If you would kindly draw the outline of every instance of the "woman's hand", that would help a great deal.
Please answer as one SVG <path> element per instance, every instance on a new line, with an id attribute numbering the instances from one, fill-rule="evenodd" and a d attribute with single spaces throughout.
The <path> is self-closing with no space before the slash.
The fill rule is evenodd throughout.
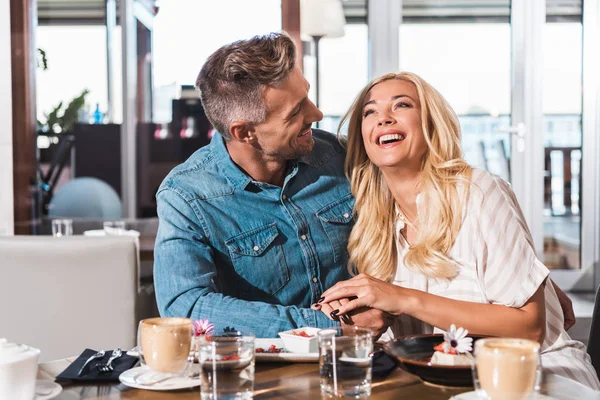
<path id="1" fill-rule="evenodd" d="M 396 317 L 386 312 L 372 308 L 364 307 L 342 315 L 338 316 L 334 314 L 335 318 L 330 314 L 336 310 L 340 310 L 341 306 L 356 298 L 335 300 L 330 303 L 321 302 L 312 305 L 312 309 L 321 311 L 332 320 L 339 319 L 342 325 L 354 325 L 358 327 L 371 329 L 375 333 L 375 337 L 378 338 L 384 333 L 394 321 Z"/>
<path id="2" fill-rule="evenodd" d="M 411 297 L 407 294 L 408 290 L 364 274 L 361 274 L 349 280 L 339 282 L 323 293 L 321 303 L 330 303 L 346 298 L 352 298 L 347 303 L 341 304 L 336 313 L 335 308 L 333 311 L 337 316 L 341 316 L 350 312 L 364 307 L 373 308 L 398 316 L 406 313 L 411 302 Z"/>
<path id="3" fill-rule="evenodd" d="M 339 309 L 343 305 L 348 303 L 350 299 L 343 298 L 338 300 L 334 300 L 330 303 L 321 302 L 313 304 L 312 307 L 315 310 L 319 310 L 325 314 L 329 319 L 333 320 L 340 321 L 340 316 L 336 315 L 334 311 Z M 341 322 L 347 325 L 352 325 L 353 322 L 349 315 L 342 315 Z"/>
<path id="4" fill-rule="evenodd" d="M 518 308 L 497 304 L 477 303 L 449 298 L 413 289 L 404 288 L 361 274 L 347 281 L 339 282 L 324 292 L 320 303 L 326 305 L 343 298 L 357 296 L 339 307 L 336 315 L 350 314 L 358 326 L 357 311 L 366 308 L 372 311 L 380 310 L 381 314 L 397 316 L 406 314 L 433 326 L 446 330 L 453 324 L 461 326 L 474 334 L 524 338 L 543 342 L 545 335 L 546 317 L 544 290 L 543 283 L 522 307 Z"/>

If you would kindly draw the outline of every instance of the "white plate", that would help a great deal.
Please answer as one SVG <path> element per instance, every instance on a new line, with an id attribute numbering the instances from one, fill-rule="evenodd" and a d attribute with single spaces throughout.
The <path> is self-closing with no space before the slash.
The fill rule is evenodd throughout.
<path id="1" fill-rule="evenodd" d="M 320 361 L 318 352 L 310 353 L 296 353 L 286 352 L 282 339 L 276 338 L 255 338 L 255 348 L 262 348 L 266 350 L 272 345 L 274 345 L 278 348 L 283 349 L 281 353 L 255 353 L 255 362 L 274 362 L 278 363 L 293 362 L 309 362 L 311 363 Z M 140 357 L 136 347 L 126 353 L 131 356 Z"/>
<path id="2" fill-rule="evenodd" d="M 149 385 L 136 382 L 136 378 L 145 373 L 152 373 L 148 367 L 142 366 L 138 366 L 122 373 L 119 377 L 120 382 L 127 386 L 139 389 L 162 391 L 174 390 L 197 387 L 201 385 L 201 381 L 200 377 L 193 378 L 183 377 L 175 377 Z"/>
<path id="3" fill-rule="evenodd" d="M 51 399 L 55 397 L 62 392 L 62 386 L 54 382 L 47 380 L 36 380 L 35 394 L 36 393 L 34 400 L 47 400 Z"/>
<path id="4" fill-rule="evenodd" d="M 283 343 L 282 339 L 270 338 L 257 338 L 255 341 L 255 348 L 262 348 L 266 350 L 272 345 L 274 345 L 278 348 L 284 349 L 281 353 L 255 353 L 255 360 L 258 362 L 319 362 L 319 356 L 318 352 L 310 353 L 294 353 L 286 352 Z"/>

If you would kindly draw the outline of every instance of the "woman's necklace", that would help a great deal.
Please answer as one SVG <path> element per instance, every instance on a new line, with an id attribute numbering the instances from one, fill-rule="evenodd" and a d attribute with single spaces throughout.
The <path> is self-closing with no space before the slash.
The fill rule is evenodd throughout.
<path id="1" fill-rule="evenodd" d="M 406 225 L 410 225 L 414 226 L 413 222 L 408 218 L 402 209 L 399 205 L 396 205 L 397 211 L 397 215 L 400 220 Z"/>
<path id="2" fill-rule="evenodd" d="M 400 230 L 400 233 L 409 246 L 410 246 L 410 244 L 408 238 L 408 229 L 409 225 L 413 225 L 412 223 L 406 216 L 400 207 L 400 206 L 397 205 L 397 215 L 400 221 L 402 221 L 404 225 Z"/>

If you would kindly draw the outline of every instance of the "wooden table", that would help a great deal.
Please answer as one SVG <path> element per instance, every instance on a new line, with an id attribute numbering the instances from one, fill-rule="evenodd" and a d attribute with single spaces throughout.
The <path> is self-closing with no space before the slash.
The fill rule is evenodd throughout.
<path id="1" fill-rule="evenodd" d="M 321 398 L 318 367 L 316 363 L 268 364 L 256 363 L 254 399 L 284 399 L 295 400 L 308 399 L 315 400 Z M 373 379 L 371 399 L 400 399 L 447 400 L 452 396 L 473 389 L 456 389 L 436 387 L 423 384 L 418 378 L 400 369 L 396 369 L 384 379 Z M 94 384 L 76 384 L 63 387 L 63 392 L 54 399 L 59 400 L 96 399 L 139 399 L 156 400 L 160 399 L 199 400 L 199 387 L 179 391 L 165 392 L 133 389 L 121 384 L 113 384 L 102 386 Z M 557 399 L 590 399 L 590 392 L 580 384 L 561 378 L 545 385 L 543 392 L 548 392 Z M 38 378 L 52 380 L 76 358 L 70 358 L 41 364 Z"/>

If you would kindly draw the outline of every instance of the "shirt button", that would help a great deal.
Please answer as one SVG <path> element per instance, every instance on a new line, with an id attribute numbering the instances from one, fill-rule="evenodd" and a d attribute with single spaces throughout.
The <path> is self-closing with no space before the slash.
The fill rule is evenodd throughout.
<path id="1" fill-rule="evenodd" d="M 253 249 L 254 251 L 258 251 L 260 249 L 259 246 L 254 246 Z"/>
<path id="2" fill-rule="evenodd" d="M 284 193 L 284 195 L 282 195 L 282 199 L 285 200 L 287 199 L 287 197 Z"/>
<path id="3" fill-rule="evenodd" d="M 350 216 L 348 215 L 350 214 L 347 213 L 343 214 L 344 219 L 345 218 L 348 218 Z"/>
<path id="4" fill-rule="evenodd" d="M 306 235 L 301 235 L 301 238 L 304 242 L 307 238 Z"/>
<path id="5" fill-rule="evenodd" d="M 313 277 L 312 280 L 314 283 L 317 283 L 318 281 L 317 277 Z"/>

